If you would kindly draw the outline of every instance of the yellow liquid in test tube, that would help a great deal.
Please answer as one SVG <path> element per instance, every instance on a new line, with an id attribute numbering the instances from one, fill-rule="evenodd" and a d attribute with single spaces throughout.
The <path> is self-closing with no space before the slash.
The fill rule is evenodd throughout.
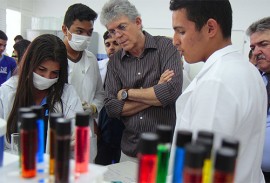
<path id="1" fill-rule="evenodd" d="M 212 161 L 209 159 L 205 159 L 203 167 L 203 178 L 202 183 L 212 183 Z"/>

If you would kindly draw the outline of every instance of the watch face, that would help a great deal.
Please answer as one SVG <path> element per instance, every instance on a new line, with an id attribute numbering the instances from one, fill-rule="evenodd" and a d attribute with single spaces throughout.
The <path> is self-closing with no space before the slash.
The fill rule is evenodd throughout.
<path id="1" fill-rule="evenodd" d="M 123 90 L 125 91 L 122 91 L 121 96 L 122 100 L 126 100 L 128 96 L 128 95 L 127 91 Z"/>

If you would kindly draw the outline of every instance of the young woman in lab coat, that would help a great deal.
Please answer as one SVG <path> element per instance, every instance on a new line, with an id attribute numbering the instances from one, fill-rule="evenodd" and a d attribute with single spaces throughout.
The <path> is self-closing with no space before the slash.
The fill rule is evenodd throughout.
<path id="1" fill-rule="evenodd" d="M 73 118 L 76 112 L 83 111 L 81 102 L 74 88 L 68 84 L 68 65 L 66 48 L 61 39 L 53 35 L 46 34 L 38 37 L 30 44 L 25 54 L 24 54 L 18 76 L 14 76 L 11 78 L 0 87 L 0 118 L 7 120 L 7 131 L 6 138 L 8 143 L 10 143 L 10 137 L 12 133 L 18 132 L 17 126 L 18 116 L 18 109 L 21 107 L 29 107 L 33 105 L 39 105 L 46 106 L 45 111 L 46 109 L 45 116 L 52 112 L 62 113 L 67 118 Z"/>

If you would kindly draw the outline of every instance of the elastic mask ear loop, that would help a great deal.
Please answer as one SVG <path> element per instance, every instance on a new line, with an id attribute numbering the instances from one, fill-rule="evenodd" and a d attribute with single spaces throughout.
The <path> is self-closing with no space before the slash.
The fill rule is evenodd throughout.
<path id="1" fill-rule="evenodd" d="M 71 40 L 68 39 L 68 35 L 66 35 L 68 41 L 71 41 L 72 39 L 72 34 L 66 26 L 67 31 L 71 36 Z"/>

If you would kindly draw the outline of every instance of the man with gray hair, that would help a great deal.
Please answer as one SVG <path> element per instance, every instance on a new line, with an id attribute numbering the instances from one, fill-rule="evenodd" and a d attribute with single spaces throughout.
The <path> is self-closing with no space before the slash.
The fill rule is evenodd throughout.
<path id="1" fill-rule="evenodd" d="M 268 97 L 267 119 L 266 124 L 266 132 L 264 146 L 262 164 L 261 168 L 262 168 L 266 182 L 270 182 L 270 109 L 269 111 L 270 103 L 270 17 L 266 17 L 259 20 L 250 25 L 248 29 L 247 28 L 247 33 L 250 37 L 250 47 L 255 58 L 258 67 L 261 72 L 262 70 L 262 75 L 264 82 L 266 86 Z"/>
<path id="2" fill-rule="evenodd" d="M 110 59 L 105 83 L 106 87 L 105 106 L 109 116 L 118 118 L 122 120 L 125 126 L 122 137 L 121 148 L 122 152 L 128 156 L 121 155 L 121 162 L 126 159 L 135 160 L 131 157 L 136 157 L 138 151 L 137 147 L 140 134 L 144 132 L 155 132 L 157 125 L 167 125 L 174 128 L 176 120 L 175 103 L 178 97 L 181 93 L 182 81 L 182 68 L 180 55 L 172 43 L 171 39 L 160 36 L 153 36 L 142 29 L 142 19 L 135 6 L 127 0 L 110 0 L 103 6 L 100 18 L 102 23 L 107 29 L 110 34 L 120 45 L 122 50 L 114 54 Z"/>

